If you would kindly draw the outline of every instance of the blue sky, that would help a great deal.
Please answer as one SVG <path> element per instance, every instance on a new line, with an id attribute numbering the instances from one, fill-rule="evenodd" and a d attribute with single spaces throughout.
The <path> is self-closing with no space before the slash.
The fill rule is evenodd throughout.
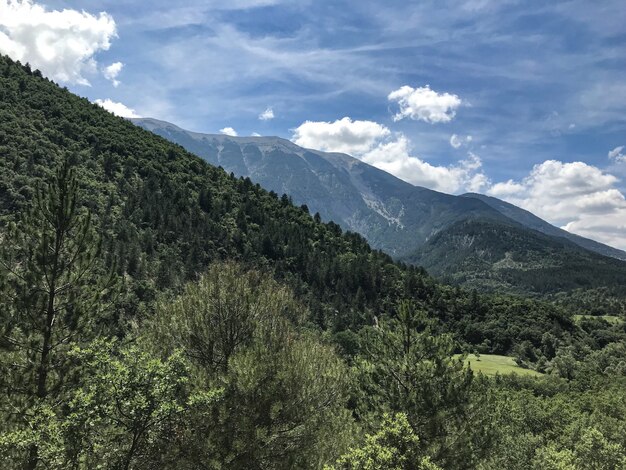
<path id="1" fill-rule="evenodd" d="M 0 51 L 31 62 L 81 96 L 123 104 L 139 115 L 167 120 L 189 130 L 216 133 L 229 128 L 241 135 L 278 135 L 315 148 L 345 151 L 413 183 L 452 193 L 475 190 L 509 200 L 567 229 L 626 249 L 626 156 L 626 103 L 626 11 L 621 0 L 543 2 L 503 0 L 431 1 L 307 1 L 253 0 L 166 2 L 92 0 L 88 2 L 54 0 L 35 2 L 1 0 L 0 5 Z M 53 33 L 54 58 L 38 50 L 45 30 Z M 88 31 L 76 31 L 65 24 L 77 21 L 72 14 L 94 23 Z M 69 45 L 76 36 L 87 45 L 78 52 Z M 66 66 L 59 72 L 59 60 L 66 60 Z M 114 108 L 120 115 L 128 111 L 119 106 Z"/>

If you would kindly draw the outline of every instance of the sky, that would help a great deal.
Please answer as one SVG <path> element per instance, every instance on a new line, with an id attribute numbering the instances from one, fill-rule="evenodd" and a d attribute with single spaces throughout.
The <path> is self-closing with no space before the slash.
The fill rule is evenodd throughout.
<path id="1" fill-rule="evenodd" d="M 238 135 L 277 135 L 309 148 L 345 152 L 414 184 L 453 194 L 479 192 L 512 202 L 567 230 L 626 250 L 626 10 L 622 0 L 520 1 L 513 0 L 353 1 L 330 0 L 128 1 L 92 0 L 85 2 L 66 0 L 26 1 L 0 0 L 0 52 L 39 68 L 48 77 L 119 115 L 164 119 L 192 131 Z"/>

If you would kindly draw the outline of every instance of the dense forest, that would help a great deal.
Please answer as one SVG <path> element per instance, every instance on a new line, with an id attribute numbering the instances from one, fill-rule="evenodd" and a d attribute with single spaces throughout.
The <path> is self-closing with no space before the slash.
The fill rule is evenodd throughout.
<path id="1" fill-rule="evenodd" d="M 579 318 L 571 307 L 510 296 L 481 294 L 437 283 L 422 269 L 393 262 L 388 256 L 369 247 L 364 239 L 293 205 L 288 197 L 265 191 L 248 179 L 240 179 L 64 90 L 29 68 L 4 57 L 0 58 L 0 304 L 0 458 L 4 468 L 206 468 L 467 469 L 471 468 L 618 469 L 626 466 L 626 327 L 623 319 Z M 540 378 L 475 374 L 465 363 L 466 354 L 512 354 L 521 366 L 541 372 Z"/>
<path id="2" fill-rule="evenodd" d="M 606 300 L 601 305 L 595 304 L 596 313 L 609 314 L 622 311 L 626 308 L 626 265 L 624 261 L 589 251 L 564 238 L 551 236 L 513 224 L 495 223 L 489 220 L 471 219 L 457 223 L 433 236 L 415 255 L 405 258 L 407 262 L 418 263 L 449 283 L 461 284 L 467 287 L 475 287 L 485 291 L 512 292 L 527 296 L 546 298 L 558 296 L 563 301 L 572 296 L 571 306 L 590 311 L 586 304 L 579 302 L 581 291 L 593 295 L 593 291 L 603 289 Z"/>
<path id="3" fill-rule="evenodd" d="M 473 194 L 455 196 L 412 185 L 346 154 L 318 152 L 300 147 L 289 141 L 275 137 L 237 137 L 189 132 L 167 122 L 147 118 L 130 121 L 183 147 L 214 165 L 221 165 L 238 176 L 249 177 L 267 189 L 286 193 L 296 201 L 320 212 L 323 220 L 337 222 L 342 228 L 360 233 L 373 246 L 401 261 L 426 268 L 430 274 L 447 283 L 484 292 L 511 293 L 535 298 L 558 297 L 562 305 L 572 293 L 570 306 L 586 313 L 609 315 L 626 310 L 626 253 L 556 228 L 528 212 L 494 198 Z M 597 300 L 601 300 L 591 290 L 604 289 L 602 304 L 579 303 L 580 292 L 589 292 Z"/>

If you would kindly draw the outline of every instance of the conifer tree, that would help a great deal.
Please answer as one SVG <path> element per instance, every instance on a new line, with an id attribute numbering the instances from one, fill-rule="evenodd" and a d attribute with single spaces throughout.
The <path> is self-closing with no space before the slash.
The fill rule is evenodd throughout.
<path id="1" fill-rule="evenodd" d="M 69 159 L 65 158 L 52 181 L 37 190 L 32 205 L 17 224 L 12 223 L 4 234 L 0 250 L 0 361 L 3 402 L 9 409 L 15 429 L 29 428 L 35 410 L 45 402 L 57 402 L 62 395 L 69 368 L 67 352 L 72 343 L 83 342 L 93 336 L 103 307 L 102 298 L 114 285 L 113 275 L 103 276 L 99 261 L 99 243 L 89 214 L 80 208 L 78 184 Z M 34 468 L 37 464 L 37 445 L 31 444 L 25 468 Z"/>

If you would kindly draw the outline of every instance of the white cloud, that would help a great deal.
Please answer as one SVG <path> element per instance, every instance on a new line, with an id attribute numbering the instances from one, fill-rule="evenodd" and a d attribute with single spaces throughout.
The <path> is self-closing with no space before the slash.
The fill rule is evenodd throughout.
<path id="1" fill-rule="evenodd" d="M 487 193 L 505 200 L 528 210 L 556 225 L 562 226 L 567 230 L 626 250 L 626 197 L 614 186 L 619 182 L 616 177 L 584 162 L 565 163 L 554 160 L 548 160 L 533 167 L 529 175 L 520 181 L 511 180 L 495 184 L 488 189 Z"/>
<path id="2" fill-rule="evenodd" d="M 30 0 L 0 0 L 0 52 L 22 62 L 29 62 L 33 68 L 39 69 L 47 76 L 58 81 L 86 85 L 90 85 L 85 75 L 97 72 L 97 63 L 93 56 L 99 51 L 109 49 L 111 39 L 116 36 L 116 23 L 109 14 L 102 12 L 97 15 L 93 15 L 86 12 L 67 9 L 48 11 L 44 6 L 34 3 Z"/>
<path id="3" fill-rule="evenodd" d="M 412 184 L 448 193 L 456 193 L 462 191 L 479 192 L 488 184 L 488 179 L 481 170 L 482 163 L 479 157 L 470 153 L 466 159 L 449 166 L 436 166 L 429 163 L 416 156 L 411 156 L 409 140 L 404 136 L 400 135 L 394 140 L 386 143 L 382 143 L 363 155 L 361 159 L 365 162 L 390 173 Z"/>
<path id="4" fill-rule="evenodd" d="M 233 127 L 226 127 L 221 129 L 218 131 L 222 134 L 234 137 L 238 136 L 238 134 Z"/>
<path id="5" fill-rule="evenodd" d="M 389 129 L 382 125 L 372 121 L 354 121 L 348 117 L 332 122 L 320 122 L 306 121 L 294 130 L 293 141 L 302 147 L 335 152 L 347 153 L 351 155 L 359 155 L 371 150 L 381 139 L 390 135 Z"/>
<path id="6" fill-rule="evenodd" d="M 103 99 L 96 99 L 95 103 L 102 107 L 113 114 L 121 117 L 130 118 L 140 118 L 141 116 L 136 113 L 134 109 L 128 107 L 122 103 L 113 101 L 109 99 L 101 100 Z"/>
<path id="7" fill-rule="evenodd" d="M 626 209 L 620 208 L 615 210 L 611 218 L 604 215 L 590 215 L 570 222 L 561 228 L 577 234 L 597 240 L 607 244 L 621 249 L 626 250 Z"/>
<path id="8" fill-rule="evenodd" d="M 456 149 L 457 149 L 464 145 L 467 145 L 472 142 L 473 139 L 471 135 L 468 135 L 464 137 L 453 134 L 450 138 L 449 142 L 452 147 Z"/>
<path id="9" fill-rule="evenodd" d="M 409 140 L 401 133 L 393 135 L 387 127 L 372 121 L 354 121 L 347 117 L 333 122 L 317 122 L 307 121 L 295 129 L 292 139 L 295 143 L 304 147 L 327 151 L 341 152 L 350 154 L 373 166 L 388 172 L 412 184 L 450 193 L 462 191 L 479 191 L 488 184 L 488 179 L 481 171 L 481 162 L 479 157 L 470 153 L 468 158 L 450 166 L 435 166 L 411 154 Z"/>
<path id="10" fill-rule="evenodd" d="M 456 95 L 447 93 L 438 93 L 432 89 L 427 85 L 424 87 L 414 88 L 405 85 L 397 90 L 391 92 L 388 96 L 388 101 L 393 101 L 398 103 L 400 108 L 398 113 L 394 115 L 394 120 L 397 121 L 408 117 L 415 120 L 421 120 L 430 123 L 443 123 L 451 121 L 456 116 L 456 109 L 462 104 L 462 100 Z"/>
<path id="11" fill-rule="evenodd" d="M 522 193 L 525 189 L 523 184 L 517 183 L 512 180 L 507 180 L 509 181 L 497 183 L 491 186 L 489 190 L 489 193 L 495 196 L 505 199 L 508 197 L 516 195 Z"/>
<path id="12" fill-rule="evenodd" d="M 258 118 L 263 121 L 274 119 L 275 116 L 272 108 L 268 107 L 260 114 Z"/>
<path id="13" fill-rule="evenodd" d="M 453 134 L 450 138 L 450 144 L 453 148 L 457 149 L 461 147 L 462 143 L 458 136 L 455 134 Z"/>
<path id="14" fill-rule="evenodd" d="M 261 134 L 257 133 L 258 132 L 253 132 L 251 135 L 251 136 L 256 137 L 261 137 Z"/>
<path id="15" fill-rule="evenodd" d="M 120 62 L 116 62 L 108 66 L 103 69 L 103 74 L 106 79 L 111 81 L 114 87 L 119 86 L 120 82 L 117 77 L 121 71 L 124 66 L 124 64 Z"/>
<path id="16" fill-rule="evenodd" d="M 617 162 L 626 162 L 626 156 L 623 152 L 623 151 L 625 147 L 623 146 L 619 146 L 608 152 L 608 158 L 616 161 Z"/>

